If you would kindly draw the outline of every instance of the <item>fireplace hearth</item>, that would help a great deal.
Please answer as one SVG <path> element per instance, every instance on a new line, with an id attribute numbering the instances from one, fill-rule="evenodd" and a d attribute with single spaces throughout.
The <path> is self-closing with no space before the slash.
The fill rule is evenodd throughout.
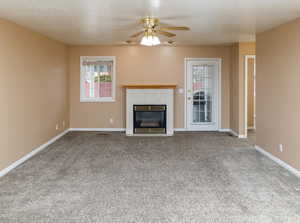
<path id="1" fill-rule="evenodd" d="M 167 107 L 166 105 L 133 105 L 133 128 L 134 134 L 166 134 Z"/>

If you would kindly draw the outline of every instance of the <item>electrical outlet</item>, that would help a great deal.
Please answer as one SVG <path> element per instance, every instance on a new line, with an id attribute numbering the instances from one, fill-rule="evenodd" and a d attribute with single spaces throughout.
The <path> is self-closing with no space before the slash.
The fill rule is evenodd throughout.
<path id="1" fill-rule="evenodd" d="M 59 129 L 59 125 L 57 124 L 56 123 L 55 129 L 58 130 Z"/>
<path id="2" fill-rule="evenodd" d="M 110 118 L 109 120 L 110 124 L 113 124 L 114 122 L 113 118 Z"/>
<path id="3" fill-rule="evenodd" d="M 183 88 L 179 88 L 178 91 L 179 94 L 183 94 L 184 93 L 184 89 Z"/>
<path id="4" fill-rule="evenodd" d="M 283 144 L 279 144 L 279 151 L 282 152 L 283 152 Z"/>

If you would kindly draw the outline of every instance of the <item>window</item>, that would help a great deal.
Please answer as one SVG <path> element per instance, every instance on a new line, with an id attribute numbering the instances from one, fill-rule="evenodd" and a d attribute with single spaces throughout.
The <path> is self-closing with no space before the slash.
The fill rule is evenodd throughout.
<path id="1" fill-rule="evenodd" d="M 81 64 L 81 75 L 80 92 L 81 90 L 80 101 L 83 102 L 110 102 L 115 101 L 115 57 L 110 56 L 104 57 L 85 56 L 80 58 Z"/>

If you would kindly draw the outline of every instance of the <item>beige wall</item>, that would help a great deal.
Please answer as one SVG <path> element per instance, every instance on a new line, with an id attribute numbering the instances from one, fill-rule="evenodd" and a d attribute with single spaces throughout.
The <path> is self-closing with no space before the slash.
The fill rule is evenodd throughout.
<path id="1" fill-rule="evenodd" d="M 30 152 L 35 148 L 62 132 L 62 120 L 66 121 L 66 128 L 68 128 L 68 99 L 67 90 L 68 86 L 67 73 L 67 49 L 64 45 L 49 39 L 43 36 L 6 21 L 0 19 L 0 99 L 1 103 L 0 116 L 0 170 L 1 170 Z M 57 122 L 60 126 L 59 130 L 54 130 Z"/>
<path id="2" fill-rule="evenodd" d="M 235 43 L 232 48 L 232 59 L 233 57 L 232 66 L 232 71 L 230 79 L 230 92 L 231 97 L 230 106 L 230 112 L 231 117 L 230 122 L 230 128 L 237 133 L 241 135 L 246 135 L 245 128 L 245 118 L 246 120 L 245 113 L 245 55 L 256 55 L 256 44 L 253 42 L 246 42 L 244 43 Z"/>
<path id="3" fill-rule="evenodd" d="M 123 128 L 125 125 L 125 111 L 124 92 L 122 89 L 122 84 L 177 84 L 179 88 L 184 88 L 184 57 L 222 58 L 222 128 L 229 128 L 229 78 L 231 70 L 231 46 L 216 46 L 170 47 L 166 46 L 154 47 L 130 46 L 72 46 L 70 49 L 69 66 L 70 74 L 70 98 L 71 106 L 70 119 L 71 127 L 76 128 Z M 116 102 L 112 103 L 80 103 L 80 56 L 117 56 L 117 83 Z M 184 94 L 179 94 L 176 90 L 175 101 L 175 128 L 184 128 Z M 114 123 L 110 124 L 109 119 L 114 118 Z"/>
<path id="4" fill-rule="evenodd" d="M 300 68 L 299 64 L 300 54 L 300 19 L 294 21 L 271 30 L 257 35 L 257 121 L 257 144 L 261 147 L 299 170 L 300 170 L 300 151 L 299 146 L 300 142 L 299 138 L 300 132 L 300 121 L 299 117 L 300 111 L 299 97 L 300 93 Z M 278 149 L 278 144 L 283 144 L 284 150 L 281 154 Z"/>

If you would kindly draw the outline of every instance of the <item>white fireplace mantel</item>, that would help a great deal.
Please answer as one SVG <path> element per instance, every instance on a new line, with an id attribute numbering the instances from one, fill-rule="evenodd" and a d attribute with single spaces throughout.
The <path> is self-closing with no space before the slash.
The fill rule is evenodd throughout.
<path id="1" fill-rule="evenodd" d="M 167 106 L 166 130 L 166 134 L 159 134 L 160 135 L 170 136 L 174 134 L 174 91 L 175 85 L 125 85 L 126 91 L 126 135 L 131 136 L 138 135 L 153 136 L 157 136 L 158 134 L 134 134 L 133 127 L 133 105 L 161 105 L 163 104 Z"/>

